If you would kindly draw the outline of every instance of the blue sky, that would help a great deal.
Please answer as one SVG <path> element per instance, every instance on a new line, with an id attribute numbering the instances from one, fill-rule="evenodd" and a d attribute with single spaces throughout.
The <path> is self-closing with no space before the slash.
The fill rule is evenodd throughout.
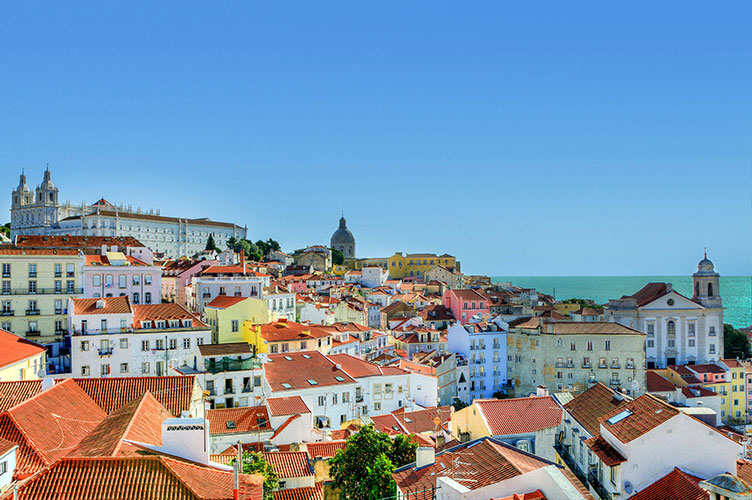
<path id="1" fill-rule="evenodd" d="M 671 275 L 692 273 L 705 245 L 721 274 L 751 274 L 752 37 L 748 31 L 752 10 L 748 1 L 715 5 L 699 2 L 471 2 L 306 2 L 26 2 L 3 5 L 0 17 L 0 167 L 5 181 L 0 210 L 5 210 L 22 166 L 36 185 L 47 161 L 64 199 L 93 201 L 102 196 L 113 202 L 161 209 L 163 214 L 212 218 L 246 224 L 253 239 L 274 237 L 288 250 L 328 240 L 343 209 L 356 238 L 359 256 L 384 256 L 396 251 L 449 252 L 461 259 L 464 272 L 506 275 Z"/>

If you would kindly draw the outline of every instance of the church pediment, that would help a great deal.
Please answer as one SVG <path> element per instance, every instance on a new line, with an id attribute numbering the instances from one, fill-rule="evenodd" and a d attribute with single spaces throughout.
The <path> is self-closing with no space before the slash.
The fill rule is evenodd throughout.
<path id="1" fill-rule="evenodd" d="M 703 306 L 683 296 L 675 291 L 671 291 L 662 296 L 657 298 L 639 308 L 642 310 L 659 310 L 674 309 L 678 310 L 697 309 L 703 309 Z"/>

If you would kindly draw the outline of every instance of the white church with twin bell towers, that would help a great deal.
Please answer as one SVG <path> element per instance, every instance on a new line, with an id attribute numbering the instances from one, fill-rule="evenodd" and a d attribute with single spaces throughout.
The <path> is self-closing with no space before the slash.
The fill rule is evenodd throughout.
<path id="1" fill-rule="evenodd" d="M 11 238 L 14 242 L 17 235 L 67 235 L 90 236 L 132 236 L 152 250 L 156 255 L 171 258 L 194 255 L 205 249 L 210 234 L 219 248 L 225 248 L 228 238 L 243 239 L 247 238 L 247 228 L 232 223 L 218 222 L 205 218 L 192 219 L 161 216 L 159 210 L 142 211 L 139 207 L 134 210 L 131 206 L 114 205 L 102 198 L 90 205 L 83 203 L 76 205 L 67 200 L 63 205 L 59 200 L 59 190 L 52 182 L 48 167 L 44 172 L 42 183 L 32 190 L 28 187 L 25 173 L 21 173 L 19 183 L 11 195 Z"/>
<path id="2" fill-rule="evenodd" d="M 649 283 L 632 295 L 609 301 L 605 311 L 607 319 L 646 333 L 646 356 L 647 368 L 664 368 L 668 365 L 701 364 L 712 363 L 723 358 L 724 339 L 723 324 L 723 310 L 720 286 L 720 277 L 706 254 L 698 264 L 697 270 L 693 275 L 693 295 L 689 298 L 675 291 L 671 283 Z"/>

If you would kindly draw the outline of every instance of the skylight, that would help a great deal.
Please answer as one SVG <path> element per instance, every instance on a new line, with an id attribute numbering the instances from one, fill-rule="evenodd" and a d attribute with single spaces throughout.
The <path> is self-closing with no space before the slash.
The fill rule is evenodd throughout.
<path id="1" fill-rule="evenodd" d="M 311 359 L 311 357 L 309 355 L 305 354 L 303 354 L 302 357 L 306 359 Z"/>
<path id="2" fill-rule="evenodd" d="M 607 421 L 609 425 L 613 425 L 625 419 L 631 415 L 633 413 L 629 410 L 625 410 L 608 419 Z"/>
<path id="3" fill-rule="evenodd" d="M 288 356 L 285 356 L 285 359 L 289 361 L 292 361 L 292 358 Z"/>
<path id="4" fill-rule="evenodd" d="M 291 389 L 292 387 L 293 386 L 288 383 L 283 383 L 281 384 L 283 388 L 287 389 Z"/>
<path id="5" fill-rule="evenodd" d="M 343 377 L 339 376 L 335 376 L 335 380 L 339 381 L 340 382 L 344 382 L 345 379 Z"/>
<path id="6" fill-rule="evenodd" d="M 309 379 L 307 380 L 310 385 L 318 385 L 318 382 L 317 381 L 312 379 Z"/>
<path id="7" fill-rule="evenodd" d="M 226 422 L 226 428 L 229 429 L 236 429 L 236 422 L 231 420 L 227 421 Z"/>

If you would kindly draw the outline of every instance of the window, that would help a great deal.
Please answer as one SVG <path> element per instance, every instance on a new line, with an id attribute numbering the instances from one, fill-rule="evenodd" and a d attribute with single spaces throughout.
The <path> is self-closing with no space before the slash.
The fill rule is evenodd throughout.
<path id="1" fill-rule="evenodd" d="M 348 403 L 350 399 L 349 397 L 349 393 L 347 392 L 343 392 L 342 395 L 342 400 L 344 403 Z"/>
<path id="2" fill-rule="evenodd" d="M 557 347 L 563 347 L 563 339 L 559 338 L 557 340 Z"/>
<path id="3" fill-rule="evenodd" d="M 111 288 L 113 285 L 113 276 L 108 274 L 108 275 L 105 276 L 105 287 L 107 288 Z"/>
<path id="4" fill-rule="evenodd" d="M 74 277 L 75 275 L 75 265 L 72 263 L 68 263 L 66 266 L 66 276 L 69 277 Z"/>
<path id="5" fill-rule="evenodd" d="M 190 349 L 190 338 L 184 338 L 183 341 L 183 348 L 186 349 Z"/>
<path id="6" fill-rule="evenodd" d="M 144 281 L 145 285 L 151 285 L 152 283 L 152 276 L 150 275 L 145 275 L 144 277 Z"/>
<path id="7" fill-rule="evenodd" d="M 271 344 L 270 347 L 270 352 L 273 354 L 278 353 L 278 345 L 276 344 Z"/>
<path id="8" fill-rule="evenodd" d="M 338 403 L 338 397 L 336 393 L 335 392 L 332 396 L 332 404 L 335 405 Z"/>
<path id="9" fill-rule="evenodd" d="M 667 323 L 667 334 L 670 336 L 675 336 L 676 332 L 675 322 L 673 320 L 669 320 Z"/>
<path id="10" fill-rule="evenodd" d="M 234 332 L 238 332 L 239 328 L 239 320 L 232 320 L 231 323 L 231 331 Z"/>
<path id="11" fill-rule="evenodd" d="M 379 402 L 375 402 L 374 405 L 374 411 L 380 411 L 381 409 L 381 403 Z"/>
<path id="12" fill-rule="evenodd" d="M 127 287 L 127 279 L 126 275 L 119 275 L 119 288 L 124 289 Z"/>
<path id="13" fill-rule="evenodd" d="M 715 344 L 709 344 L 709 353 L 711 354 L 715 354 Z"/>
<path id="14" fill-rule="evenodd" d="M 128 371 L 128 363 L 121 363 L 120 366 L 120 373 L 127 373 Z"/>
<path id="15" fill-rule="evenodd" d="M 155 347 L 156 350 L 164 350 L 164 340 L 162 339 L 156 339 L 155 342 L 156 346 Z"/>
<path id="16" fill-rule="evenodd" d="M 281 351 L 283 352 L 287 352 L 289 351 L 289 347 L 288 343 L 282 343 L 281 346 Z"/>
<path id="17" fill-rule="evenodd" d="M 150 373 L 150 363 L 148 362 L 143 362 L 142 365 L 142 373 L 147 374 L 145 373 Z"/>
<path id="18" fill-rule="evenodd" d="M 11 264 L 7 263 L 3 263 L 2 266 L 2 277 L 7 278 L 11 277 Z"/>
<path id="19" fill-rule="evenodd" d="M 85 365 L 81 367 L 81 376 L 89 376 L 90 374 L 90 367 L 87 365 Z"/>
<path id="20" fill-rule="evenodd" d="M 92 285 L 96 287 L 100 287 L 101 285 L 101 275 L 97 274 L 92 277 Z"/>
<path id="21" fill-rule="evenodd" d="M 82 341 L 80 344 L 80 349 L 83 353 L 84 352 L 89 350 L 89 342 L 87 341 Z"/>
<path id="22" fill-rule="evenodd" d="M 655 324 L 653 323 L 648 323 L 647 326 L 647 336 L 649 337 L 653 337 L 655 332 Z"/>
<path id="23" fill-rule="evenodd" d="M 712 298 L 714 295 L 713 285 L 712 283 L 708 283 L 707 290 L 708 288 L 708 292 L 707 296 Z"/>
<path id="24" fill-rule="evenodd" d="M 133 280 L 132 278 L 133 284 L 134 285 L 136 286 L 140 285 L 140 275 L 133 275 Z"/>
<path id="25" fill-rule="evenodd" d="M 149 340 L 142 340 L 141 348 L 142 352 L 146 352 L 149 351 Z"/>
<path id="26" fill-rule="evenodd" d="M 3 474 L 7 473 L 7 461 L 2 461 L 4 462 L 0 462 L 0 476 L 5 475 Z"/>
<path id="27" fill-rule="evenodd" d="M 668 339 L 668 347 L 672 348 L 675 347 L 675 339 Z"/>
<path id="28" fill-rule="evenodd" d="M 576 344 L 573 342 L 571 342 L 570 345 L 570 349 L 571 351 L 575 351 L 576 349 Z"/>
<path id="29" fill-rule="evenodd" d="M 140 302 L 140 296 L 138 292 L 134 292 L 133 295 L 133 303 L 135 304 L 139 304 Z"/>
<path id="30" fill-rule="evenodd" d="M 326 404 L 326 397 L 325 395 L 322 395 L 318 396 L 318 405 L 321 406 L 325 406 Z"/>
<path id="31" fill-rule="evenodd" d="M 305 350 L 307 347 L 307 341 L 302 341 L 301 340 L 300 345 L 301 350 Z"/>
<path id="32" fill-rule="evenodd" d="M 37 264 L 33 263 L 28 264 L 28 276 L 31 277 L 36 277 L 37 275 Z"/>
<path id="33" fill-rule="evenodd" d="M 588 341 L 587 344 L 587 349 L 588 351 L 592 351 L 593 349 L 593 343 L 592 341 Z"/>
<path id="34" fill-rule="evenodd" d="M 100 366 L 100 370 L 101 376 L 105 376 L 109 374 L 110 372 L 110 365 L 108 364 L 103 364 L 101 365 Z"/>
<path id="35" fill-rule="evenodd" d="M 28 293 L 33 294 L 37 293 L 37 281 L 29 281 L 28 284 Z"/>
<path id="36" fill-rule="evenodd" d="M 716 331 L 715 326 L 710 326 L 709 329 L 709 336 L 714 336 L 716 335 Z"/>
<path id="37" fill-rule="evenodd" d="M 688 346 L 691 347 L 695 347 L 695 339 L 689 339 L 688 342 Z"/>
<path id="38" fill-rule="evenodd" d="M 10 294 L 11 290 L 10 284 L 11 285 L 10 281 L 4 280 L 2 283 L 2 294 Z"/>
<path id="39" fill-rule="evenodd" d="M 63 311 L 62 300 L 55 300 L 54 305 L 55 310 L 55 314 L 62 314 Z"/>
<path id="40" fill-rule="evenodd" d="M 694 322 L 690 322 L 689 324 L 688 322 L 688 336 L 691 337 L 695 337 L 696 331 L 696 326 Z"/>
<path id="41" fill-rule="evenodd" d="M 151 292 L 145 292 L 144 296 L 144 300 L 145 304 L 151 304 L 152 302 L 152 296 Z"/>
<path id="42" fill-rule="evenodd" d="M 654 340 L 648 340 L 647 343 L 647 347 L 650 348 L 654 348 Z"/>
<path id="43" fill-rule="evenodd" d="M 605 349 L 606 351 L 610 351 L 611 349 L 611 341 L 605 341 Z"/>
<path id="44" fill-rule="evenodd" d="M 62 281 L 60 280 L 55 280 L 54 285 L 54 291 L 57 295 L 58 294 L 62 292 Z"/>
<path id="45" fill-rule="evenodd" d="M 169 339 L 169 348 L 170 350 L 174 350 L 177 349 L 177 339 L 176 339 L 172 338 L 174 339 Z"/>

